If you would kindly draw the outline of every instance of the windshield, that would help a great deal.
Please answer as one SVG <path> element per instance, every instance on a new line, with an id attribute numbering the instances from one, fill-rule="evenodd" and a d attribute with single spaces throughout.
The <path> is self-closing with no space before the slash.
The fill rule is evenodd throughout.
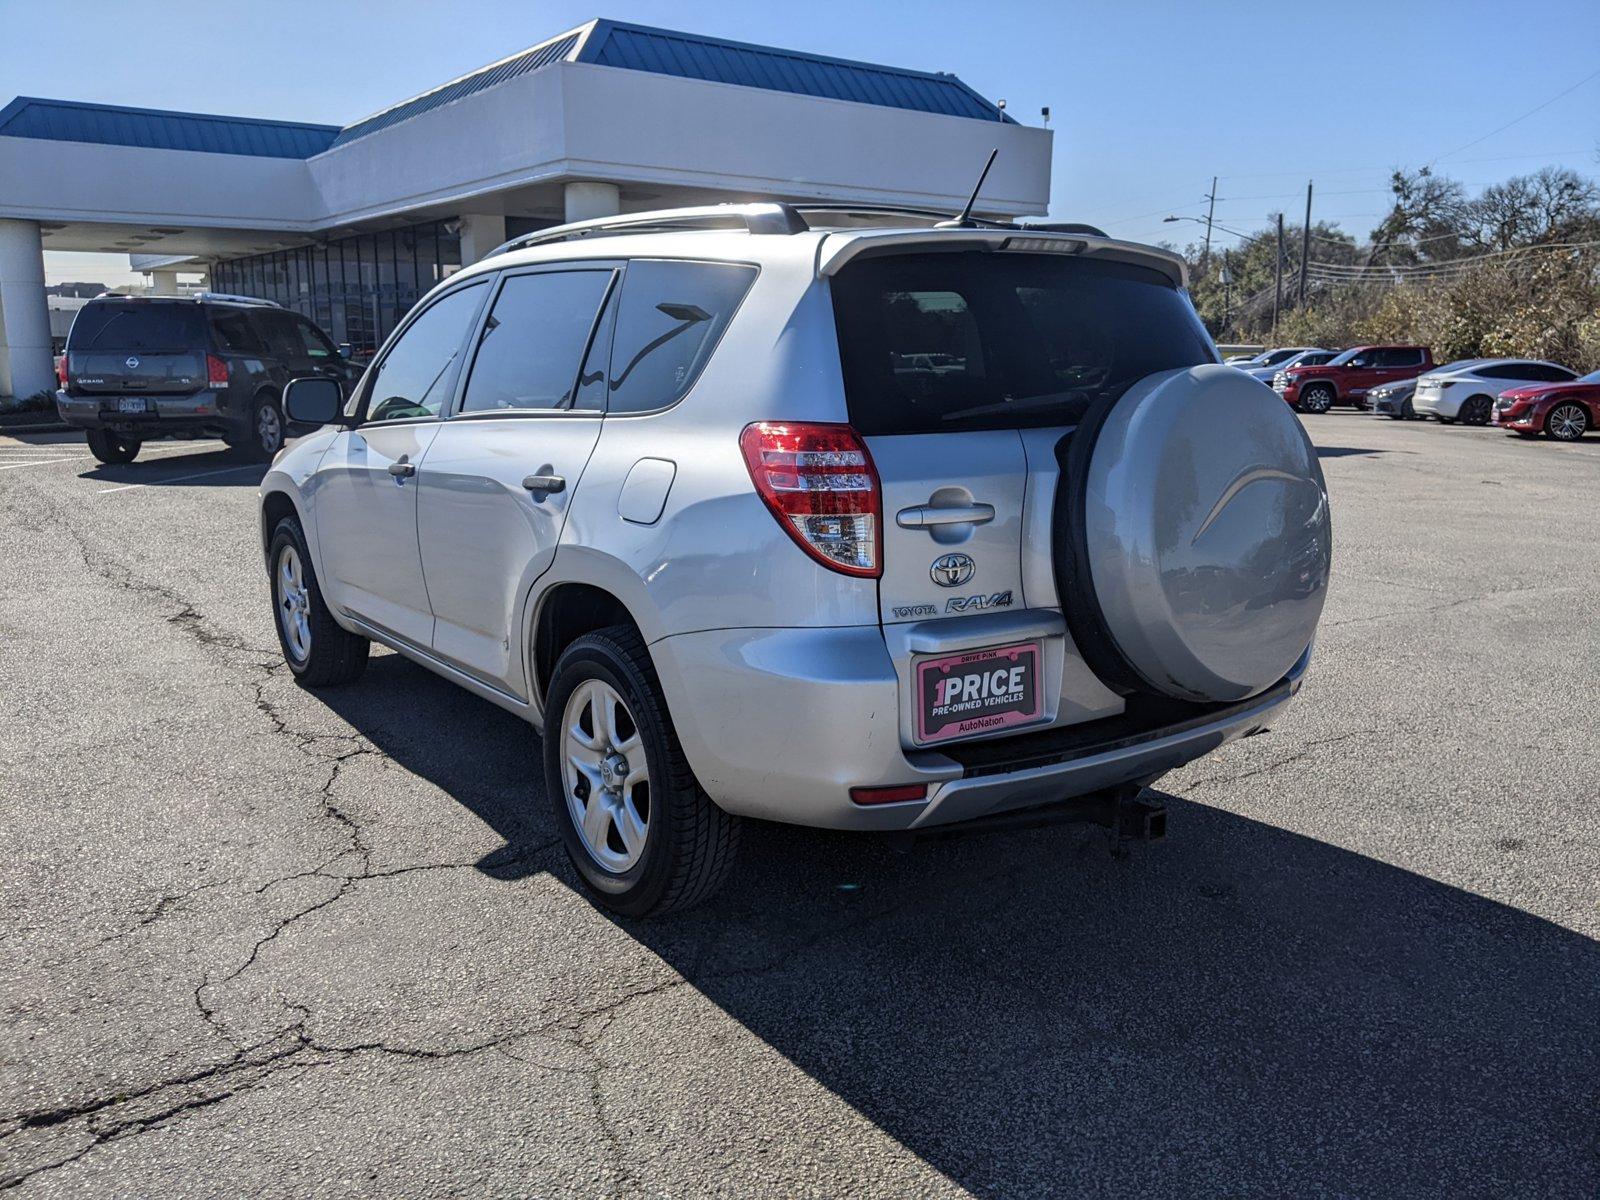
<path id="1" fill-rule="evenodd" d="M 1282 363 L 1286 360 L 1294 357 L 1300 352 L 1292 348 L 1270 351 L 1261 357 L 1260 366 L 1270 366 Z"/>
<path id="2" fill-rule="evenodd" d="M 1582 376 L 1574 382 L 1589 384 L 1600 384 L 1600 369 Z"/>
<path id="3" fill-rule="evenodd" d="M 1484 360 L 1474 359 L 1463 359 L 1450 362 L 1436 368 L 1429 374 L 1443 374 L 1454 371 L 1462 370 Z"/>
<path id="4" fill-rule="evenodd" d="M 1187 299 L 1160 271 L 1135 265 L 1064 256 L 977 252 L 933 252 L 863 258 L 844 269 L 831 285 L 851 424 L 867 435 L 1017 428 L 1073 424 L 1098 397 L 1119 394 L 1151 373 L 1217 361 L 1216 352 Z"/>
<path id="5" fill-rule="evenodd" d="M 1366 352 L 1367 347 L 1358 347 L 1344 351 L 1333 358 L 1325 365 L 1336 366 L 1345 365 L 1354 358 Z"/>

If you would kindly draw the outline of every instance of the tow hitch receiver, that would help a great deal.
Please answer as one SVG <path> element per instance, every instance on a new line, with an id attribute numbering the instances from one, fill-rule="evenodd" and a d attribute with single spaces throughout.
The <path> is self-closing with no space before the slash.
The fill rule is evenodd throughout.
<path id="1" fill-rule="evenodd" d="M 1126 842 L 1162 840 L 1166 834 L 1166 807 L 1146 797 L 1145 789 L 1138 785 L 1123 785 L 1075 798 L 951 824 L 888 835 L 894 848 L 907 851 L 917 842 L 955 839 L 978 834 L 1040 828 L 1070 824 L 1096 824 L 1112 833 L 1112 853 L 1119 856 L 1125 852 Z"/>

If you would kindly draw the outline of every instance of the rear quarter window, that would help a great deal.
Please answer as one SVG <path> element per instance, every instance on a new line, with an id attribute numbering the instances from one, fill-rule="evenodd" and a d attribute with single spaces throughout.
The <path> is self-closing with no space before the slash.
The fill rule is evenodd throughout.
<path id="1" fill-rule="evenodd" d="M 936 252 L 861 259 L 845 268 L 831 284 L 850 422 L 866 435 L 998 429 L 1073 424 L 1097 398 L 1119 394 L 1150 373 L 1217 361 L 1215 350 L 1184 294 L 1156 269 L 1066 256 L 976 252 Z"/>
<path id="2" fill-rule="evenodd" d="M 191 303 L 153 303 L 141 301 L 100 301 L 87 304 L 78 314 L 69 333 L 67 350 L 83 352 L 128 352 L 161 353 L 203 352 L 208 344 L 201 306 Z"/>
<path id="3" fill-rule="evenodd" d="M 640 259 L 629 262 L 623 280 L 612 345 L 607 412 L 624 414 L 654 411 L 674 404 L 686 394 L 705 366 L 757 274 L 755 267 L 739 264 Z"/>

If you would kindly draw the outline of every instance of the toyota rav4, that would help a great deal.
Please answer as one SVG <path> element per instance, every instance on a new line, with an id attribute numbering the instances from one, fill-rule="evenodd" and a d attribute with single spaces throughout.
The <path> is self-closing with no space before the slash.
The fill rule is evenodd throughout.
<path id="1" fill-rule="evenodd" d="M 730 865 L 742 816 L 848 830 L 917 831 L 1138 785 L 1265 726 L 1301 686 L 1331 564 L 1329 506 L 1316 454 L 1291 411 L 1259 383 L 1223 365 L 1188 301 L 1180 258 L 1087 231 L 761 204 L 623 216 L 520 238 L 434 289 L 393 334 L 346 403 L 332 380 L 295 380 L 286 394 L 289 419 L 326 426 L 281 453 L 261 484 L 261 532 L 278 635 L 290 669 L 307 687 L 354 681 L 377 640 L 542 729 L 545 790 L 579 876 L 606 906 L 638 916 L 706 896 Z"/>

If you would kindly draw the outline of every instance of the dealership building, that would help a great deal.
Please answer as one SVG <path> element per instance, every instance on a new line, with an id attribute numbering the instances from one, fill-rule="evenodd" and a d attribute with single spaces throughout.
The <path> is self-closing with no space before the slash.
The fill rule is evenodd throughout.
<path id="1" fill-rule="evenodd" d="M 342 127 L 19 97 L 0 109 L 0 393 L 24 396 L 54 385 L 42 251 L 126 252 L 159 292 L 176 293 L 178 272 L 203 273 L 211 290 L 262 296 L 304 313 L 358 354 L 370 353 L 431 285 L 518 234 L 568 221 L 658 208 L 766 198 L 896 205 L 956 211 L 964 203 L 990 150 L 1000 150 L 976 211 L 1013 218 L 1047 211 L 1052 134 L 1017 122 L 954 75 L 849 61 L 600 19 Z"/>

